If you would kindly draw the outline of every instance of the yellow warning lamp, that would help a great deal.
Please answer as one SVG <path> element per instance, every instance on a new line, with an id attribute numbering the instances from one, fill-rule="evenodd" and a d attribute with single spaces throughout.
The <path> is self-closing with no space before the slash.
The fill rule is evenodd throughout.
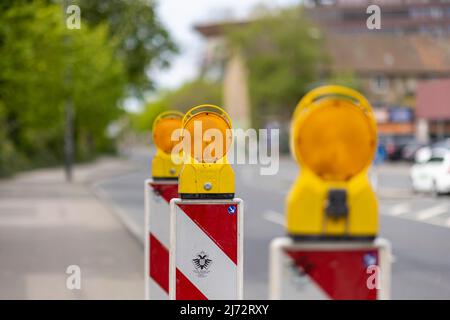
<path id="1" fill-rule="evenodd" d="M 158 180 L 173 179 L 177 179 L 182 165 L 182 154 L 172 154 L 172 151 L 178 142 L 172 138 L 172 133 L 176 130 L 181 128 L 183 115 L 181 112 L 173 111 L 168 111 L 160 114 L 155 120 L 153 124 L 152 137 L 153 135 L 153 141 L 157 148 L 157 152 L 152 162 L 152 178 Z"/>
<path id="2" fill-rule="evenodd" d="M 229 199 L 234 197 L 234 173 L 232 168 L 227 159 L 227 153 L 232 144 L 232 123 L 230 118 L 226 112 L 218 106 L 212 105 L 200 105 L 189 110 L 185 115 L 183 119 L 183 138 L 184 164 L 181 170 L 179 180 L 179 193 L 181 198 L 186 199 Z"/>
<path id="3" fill-rule="evenodd" d="M 296 160 L 300 166 L 300 174 L 289 193 L 287 199 L 287 233 L 297 239 L 349 239 L 370 240 L 377 236 L 378 230 L 378 207 L 375 194 L 369 182 L 368 171 L 376 151 L 377 141 L 376 123 L 370 103 L 357 91 L 341 86 L 330 85 L 317 88 L 305 95 L 296 108 L 291 125 L 291 149 Z"/>

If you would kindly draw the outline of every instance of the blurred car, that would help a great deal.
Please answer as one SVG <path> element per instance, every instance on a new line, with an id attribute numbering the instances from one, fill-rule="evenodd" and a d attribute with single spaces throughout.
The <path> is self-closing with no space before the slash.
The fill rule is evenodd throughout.
<path id="1" fill-rule="evenodd" d="M 414 143 L 415 139 L 411 136 L 380 136 L 380 142 L 384 147 L 386 151 L 387 155 L 387 159 L 393 161 L 403 160 L 403 149 L 408 145 Z"/>
<path id="2" fill-rule="evenodd" d="M 410 174 L 413 190 L 419 192 L 431 192 L 436 195 L 443 193 L 450 193 L 450 149 L 444 148 L 438 148 L 429 150 L 431 150 L 427 159 L 421 158 L 421 162 L 416 163 L 411 169 L 411 174 Z M 420 152 L 424 154 L 426 153 Z"/>
<path id="3" fill-rule="evenodd" d="M 413 162 L 415 159 L 416 154 L 418 150 L 426 146 L 425 145 L 425 144 L 417 142 L 416 140 L 411 141 L 405 145 L 401 151 L 401 156 L 402 160 L 407 160 L 405 161 Z"/>
<path id="4" fill-rule="evenodd" d="M 433 148 L 440 149 L 446 149 L 450 150 L 450 138 L 447 138 L 447 139 L 436 141 L 438 142 L 433 143 L 431 147 Z"/>

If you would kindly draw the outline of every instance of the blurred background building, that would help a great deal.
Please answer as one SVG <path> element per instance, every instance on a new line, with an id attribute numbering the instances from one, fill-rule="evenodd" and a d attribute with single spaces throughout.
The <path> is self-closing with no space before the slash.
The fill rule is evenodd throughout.
<path id="1" fill-rule="evenodd" d="M 350 0 L 338 1 L 306 1 L 303 12 L 321 31 L 325 40 L 325 48 L 331 60 L 324 73 L 350 72 L 357 78 L 360 88 L 374 106 L 382 142 L 386 145 L 389 153 L 394 153 L 398 145 L 404 145 L 412 142 L 418 145 L 450 135 L 450 88 L 448 84 L 450 77 L 450 1 L 398 0 L 382 1 Z M 240 28 L 252 23 L 250 19 L 245 21 L 222 21 L 215 23 L 196 25 L 195 29 L 206 39 L 202 69 L 202 73 L 210 77 L 223 80 L 224 104 L 234 119 L 240 119 L 240 126 L 249 126 L 251 121 L 249 114 L 250 103 L 247 85 L 247 74 L 246 63 L 242 55 L 235 51 L 231 54 L 226 49 L 225 32 L 231 28 Z M 366 8 L 371 4 L 378 4 L 381 9 L 381 30 L 369 30 L 366 25 L 367 17 Z"/>
<path id="2" fill-rule="evenodd" d="M 439 35 L 443 34 L 450 33 L 450 2 L 446 0 L 349 0 L 319 1 L 307 1 L 308 15 L 327 29 L 332 29 L 336 31 L 348 33 L 371 32 L 366 26 L 367 15 L 365 10 L 370 4 L 375 4 L 380 6 L 382 13 L 382 27 L 381 32 L 402 34 L 409 33 L 422 33 Z"/>

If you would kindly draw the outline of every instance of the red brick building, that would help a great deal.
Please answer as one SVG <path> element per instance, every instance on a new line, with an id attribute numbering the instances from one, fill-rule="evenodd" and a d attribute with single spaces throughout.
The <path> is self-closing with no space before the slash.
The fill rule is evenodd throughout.
<path id="1" fill-rule="evenodd" d="M 442 138 L 446 136 L 450 136 L 450 79 L 437 79 L 420 82 L 418 85 L 417 92 L 417 97 L 416 116 L 419 128 L 424 131 L 419 133 L 425 137 L 430 136 L 436 138 Z"/>

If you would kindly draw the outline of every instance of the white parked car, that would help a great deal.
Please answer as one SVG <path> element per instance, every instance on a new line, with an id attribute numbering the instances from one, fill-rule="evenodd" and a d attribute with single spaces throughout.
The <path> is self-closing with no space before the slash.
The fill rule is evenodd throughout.
<path id="1" fill-rule="evenodd" d="M 432 192 L 433 194 L 450 193 L 450 149 L 436 149 L 430 150 L 420 153 L 416 163 L 411 169 L 411 178 L 413 190 L 420 192 Z M 423 155 L 428 153 L 428 156 Z"/>

